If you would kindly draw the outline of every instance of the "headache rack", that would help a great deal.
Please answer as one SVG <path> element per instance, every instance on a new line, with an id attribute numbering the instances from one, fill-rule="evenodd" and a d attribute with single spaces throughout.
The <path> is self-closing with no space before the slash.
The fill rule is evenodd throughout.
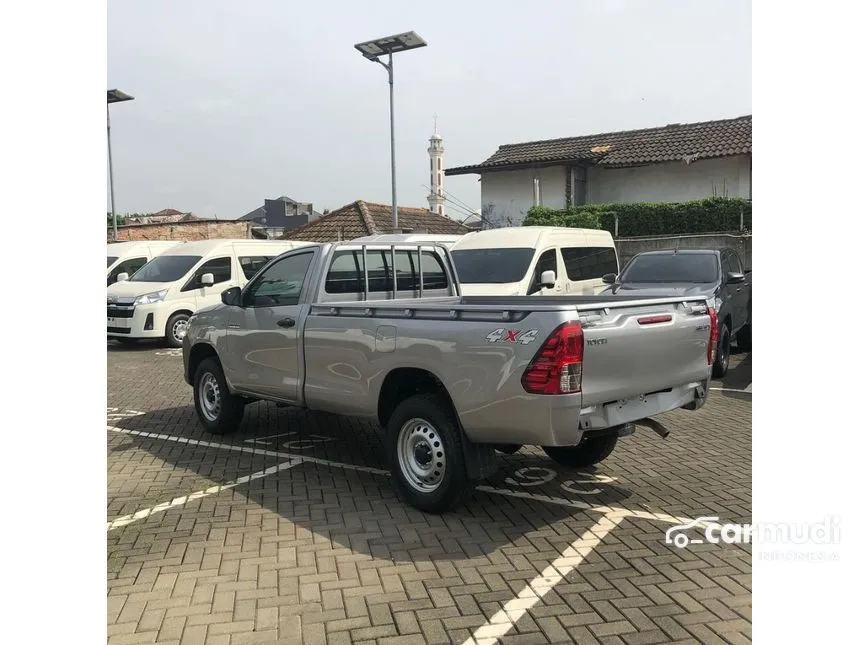
<path id="1" fill-rule="evenodd" d="M 363 283 L 364 289 L 363 295 L 365 303 L 370 300 L 369 277 L 367 255 L 368 248 L 375 250 L 383 249 L 391 252 L 392 294 L 392 300 L 396 300 L 398 296 L 396 251 L 417 251 L 418 287 L 418 298 L 424 297 L 424 272 L 422 255 L 424 251 L 436 252 L 444 258 L 442 270 L 449 272 L 448 281 L 452 291 L 451 296 L 460 296 L 459 281 L 454 264 L 452 255 L 447 247 L 438 244 L 406 243 L 399 244 L 393 243 L 389 245 L 378 243 L 368 242 L 359 245 L 362 256 Z M 334 243 L 336 247 L 355 247 L 355 243 L 345 242 Z"/>

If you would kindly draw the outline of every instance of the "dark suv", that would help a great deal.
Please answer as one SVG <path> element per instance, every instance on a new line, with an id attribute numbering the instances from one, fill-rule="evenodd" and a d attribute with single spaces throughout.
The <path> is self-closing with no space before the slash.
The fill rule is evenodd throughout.
<path id="1" fill-rule="evenodd" d="M 636 292 L 642 295 L 666 296 L 673 295 L 708 296 L 710 305 L 718 312 L 719 336 L 713 366 L 713 377 L 720 378 L 726 374 L 729 364 L 730 344 L 734 338 L 740 351 L 751 351 L 751 270 L 745 269 L 738 253 L 732 248 L 714 249 L 684 249 L 651 251 L 638 254 L 629 261 L 618 276 L 611 274 L 603 275 L 603 281 L 611 285 L 603 293 L 626 295 Z"/>

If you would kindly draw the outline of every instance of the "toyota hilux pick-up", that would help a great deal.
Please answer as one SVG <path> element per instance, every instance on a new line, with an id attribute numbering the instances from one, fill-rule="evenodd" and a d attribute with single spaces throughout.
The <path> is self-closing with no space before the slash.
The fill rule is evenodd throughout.
<path id="1" fill-rule="evenodd" d="M 610 455 L 620 437 L 631 434 L 635 425 L 650 427 L 665 437 L 669 432 L 653 417 L 680 408 L 694 411 L 704 405 L 710 383 L 716 314 L 703 297 L 573 296 L 462 296 L 449 251 L 442 245 L 339 243 L 306 245 L 273 258 L 245 285 L 224 290 L 221 303 L 196 312 L 189 321 L 183 344 L 184 379 L 192 388 L 199 423 L 211 433 L 234 432 L 240 425 L 246 404 L 266 401 L 376 420 L 385 431 L 385 446 L 396 489 L 404 501 L 427 512 L 445 512 L 460 503 L 479 481 L 496 472 L 496 450 L 508 452 L 523 445 L 539 445 L 552 460 L 574 468 L 596 464 Z"/>

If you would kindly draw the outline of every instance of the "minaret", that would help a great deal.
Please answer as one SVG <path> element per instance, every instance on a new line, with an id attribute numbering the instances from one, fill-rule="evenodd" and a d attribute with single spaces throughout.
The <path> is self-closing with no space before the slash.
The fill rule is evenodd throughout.
<path id="1" fill-rule="evenodd" d="M 442 138 L 438 134 L 436 130 L 436 119 L 434 115 L 434 132 L 430 139 L 430 147 L 427 149 L 430 157 L 430 166 L 431 170 L 430 177 L 430 193 L 428 196 L 429 210 L 440 215 L 444 215 L 443 208 L 443 204 L 445 200 L 443 189 L 443 157 L 444 149 L 442 145 Z"/>

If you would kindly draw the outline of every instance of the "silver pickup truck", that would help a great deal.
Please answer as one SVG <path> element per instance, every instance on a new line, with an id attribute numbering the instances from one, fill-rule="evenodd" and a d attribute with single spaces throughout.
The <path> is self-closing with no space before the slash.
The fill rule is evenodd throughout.
<path id="1" fill-rule="evenodd" d="M 477 483 L 496 471 L 496 451 L 510 452 L 524 445 L 540 445 L 550 458 L 569 467 L 590 466 L 605 459 L 635 424 L 650 426 L 665 437 L 667 431 L 651 417 L 679 408 L 696 410 L 706 403 L 714 351 L 714 313 L 703 298 L 604 296 L 460 296 L 455 267 L 445 246 L 416 244 L 390 245 L 340 242 L 301 247 L 272 259 L 242 289 L 235 287 L 222 293 L 222 303 L 197 312 L 189 321 L 183 345 L 184 379 L 191 386 L 199 422 L 211 433 L 228 433 L 239 428 L 245 404 L 263 400 L 333 413 L 376 419 L 386 433 L 385 444 L 397 491 L 406 502 L 427 512 L 443 512 L 457 505 Z"/>

